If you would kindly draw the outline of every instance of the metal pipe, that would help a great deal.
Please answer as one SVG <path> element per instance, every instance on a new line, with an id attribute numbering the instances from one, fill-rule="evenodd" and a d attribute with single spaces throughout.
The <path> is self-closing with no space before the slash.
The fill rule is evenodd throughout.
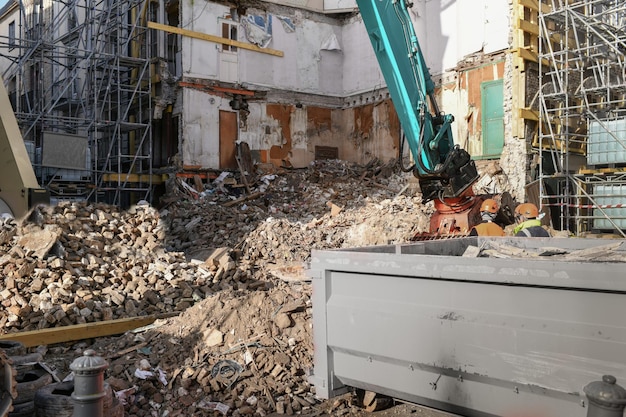
<path id="1" fill-rule="evenodd" d="M 103 417 L 103 400 L 105 395 L 104 384 L 104 371 L 108 368 L 108 364 L 103 358 L 96 356 L 96 352 L 91 349 L 87 349 L 82 357 L 75 359 L 69 367 L 74 373 L 74 392 L 71 394 L 74 401 L 74 417 Z"/>
<path id="2" fill-rule="evenodd" d="M 589 404 L 587 417 L 622 417 L 626 406 L 626 390 L 616 383 L 616 378 L 611 375 L 604 375 L 601 381 L 592 382 L 585 386 L 583 390 L 587 396 Z"/>

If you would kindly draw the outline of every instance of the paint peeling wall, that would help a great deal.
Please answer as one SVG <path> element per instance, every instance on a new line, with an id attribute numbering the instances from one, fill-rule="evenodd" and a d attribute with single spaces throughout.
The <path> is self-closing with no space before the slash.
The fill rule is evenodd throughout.
<path id="1" fill-rule="evenodd" d="M 306 19 L 301 12 L 296 12 L 289 16 L 275 14 L 271 20 L 272 41 L 270 47 L 284 52 L 284 56 L 280 57 L 247 51 L 240 51 L 240 77 L 247 83 L 258 86 L 276 88 L 317 94 L 342 95 L 342 68 L 344 60 L 342 44 L 342 29 L 338 22 L 331 23 Z M 269 21 L 270 12 L 262 15 Z M 283 17 L 289 24 L 282 21 L 276 17 Z"/>
<path id="2" fill-rule="evenodd" d="M 411 10 L 415 29 L 433 79 L 441 87 L 439 91 L 439 103 L 443 111 L 454 115 L 456 119 L 453 129 L 457 143 L 465 147 L 474 155 L 482 155 L 481 130 L 481 107 L 480 82 L 503 78 L 503 61 L 496 65 L 491 64 L 489 54 L 508 48 L 509 22 L 509 0 L 461 0 L 435 2 L 415 2 Z M 344 71 L 344 94 L 354 95 L 386 85 L 378 66 L 366 65 L 376 61 L 360 15 L 344 27 L 345 62 Z M 463 64 L 468 57 L 477 60 L 472 65 Z M 458 70 L 460 62 L 467 69 Z M 480 61 L 483 55 L 485 62 Z"/>
<path id="3" fill-rule="evenodd" d="M 282 92 L 279 100 L 254 100 L 249 102 L 249 113 L 239 121 L 238 139 L 247 142 L 258 161 L 283 163 L 286 159 L 295 166 L 304 166 L 314 158 L 316 146 L 336 147 L 340 158 L 365 164 L 375 157 L 385 161 L 397 157 L 399 126 L 390 101 L 375 92 L 385 88 L 385 83 L 360 16 L 345 21 L 297 9 L 282 8 L 277 11 L 246 10 L 248 14 L 256 14 L 265 24 L 272 38 L 267 47 L 284 52 L 283 57 L 239 49 L 237 55 L 237 88 Z M 417 32 L 433 76 L 441 75 L 440 103 L 444 111 L 455 115 L 455 139 L 472 153 L 480 150 L 480 82 L 504 76 L 500 65 L 489 65 L 476 69 L 466 65 L 464 71 L 452 71 L 465 58 L 508 47 L 508 0 L 459 0 L 436 2 L 416 2 L 412 10 Z M 229 99 L 186 89 L 182 96 L 182 139 L 183 164 L 213 168 L 219 166 L 219 110 L 232 110 L 228 104 Z M 220 80 L 220 46 L 213 43 L 183 36 L 183 55 L 182 76 L 213 80 Z M 221 19 L 231 11 L 227 7 L 213 3 L 182 0 L 182 28 L 221 37 Z M 320 106 L 314 97 L 344 98 L 345 105 Z M 239 28 L 239 41 L 245 41 L 244 30 Z M 481 30 L 476 30 L 476 21 L 484 24 Z M 337 1 L 335 6 L 340 7 L 344 3 Z M 307 93 L 313 98 L 307 103 Z"/>
<path id="4" fill-rule="evenodd" d="M 363 164 L 376 157 L 385 162 L 397 157 L 399 138 L 399 122 L 390 100 L 357 108 L 341 109 L 331 109 L 327 108 L 271 104 L 251 104 L 246 128 L 240 132 L 240 139 L 248 143 L 253 153 L 258 154 L 262 162 L 272 162 L 278 165 L 287 162 L 296 167 L 302 167 L 314 160 L 316 147 L 320 146 L 336 148 L 340 159 Z"/>
<path id="5" fill-rule="evenodd" d="M 492 62 L 481 63 L 476 67 L 464 69 L 441 78 L 437 94 L 440 98 L 440 103 L 445 112 L 455 116 L 455 121 L 453 125 L 453 131 L 455 135 L 455 142 L 465 149 L 473 156 L 481 156 L 483 152 L 482 128 L 481 83 L 496 80 L 502 79 L 504 75 L 504 60 L 500 58 Z"/>

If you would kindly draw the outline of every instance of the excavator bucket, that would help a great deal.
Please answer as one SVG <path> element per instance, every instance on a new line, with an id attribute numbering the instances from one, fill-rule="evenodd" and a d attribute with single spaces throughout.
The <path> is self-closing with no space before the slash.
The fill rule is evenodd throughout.
<path id="1" fill-rule="evenodd" d="M 447 239 L 452 238 L 467 237 L 471 229 L 481 222 L 480 211 L 480 207 L 483 201 L 488 198 L 494 199 L 498 202 L 499 210 L 495 222 L 503 227 L 514 223 L 513 207 L 515 206 L 515 202 L 512 196 L 507 192 L 495 195 L 490 194 L 474 195 L 470 188 L 463 196 L 452 199 L 434 200 L 435 210 L 430 219 L 430 228 L 428 232 L 422 232 L 415 235 L 411 241 L 421 241 Z"/>

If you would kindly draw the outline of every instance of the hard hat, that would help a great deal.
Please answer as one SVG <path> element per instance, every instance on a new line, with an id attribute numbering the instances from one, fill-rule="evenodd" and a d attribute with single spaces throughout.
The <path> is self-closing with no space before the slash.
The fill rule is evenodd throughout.
<path id="1" fill-rule="evenodd" d="M 536 206 L 534 204 L 530 203 L 525 203 L 518 205 L 515 210 L 516 215 L 521 215 L 527 218 L 534 218 L 538 217 L 538 210 Z"/>
<path id="2" fill-rule="evenodd" d="M 497 213 L 499 209 L 498 203 L 495 200 L 491 199 L 487 199 L 483 201 L 480 210 L 482 212 Z"/>

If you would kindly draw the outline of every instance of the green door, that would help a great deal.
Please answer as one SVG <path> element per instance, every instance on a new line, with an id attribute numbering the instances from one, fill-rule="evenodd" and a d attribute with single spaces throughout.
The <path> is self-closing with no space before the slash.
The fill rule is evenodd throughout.
<path id="1" fill-rule="evenodd" d="M 503 80 L 481 82 L 482 131 L 483 149 L 483 157 L 499 157 L 502 151 L 504 143 L 504 119 L 503 96 Z"/>

